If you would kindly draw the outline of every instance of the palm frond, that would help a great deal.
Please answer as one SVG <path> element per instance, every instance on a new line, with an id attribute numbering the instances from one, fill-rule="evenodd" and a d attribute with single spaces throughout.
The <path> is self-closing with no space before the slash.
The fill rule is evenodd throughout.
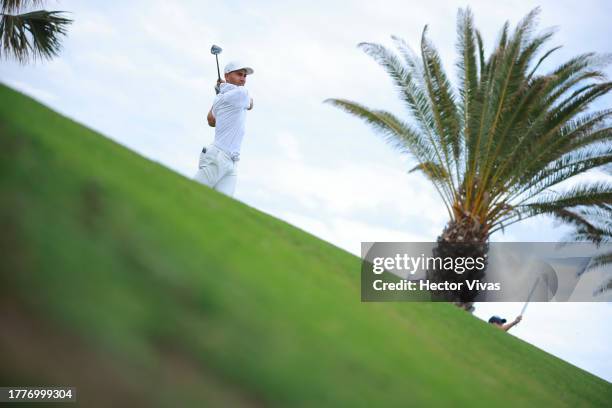
<path id="1" fill-rule="evenodd" d="M 611 230 L 608 225 L 607 229 L 590 220 L 588 215 L 583 212 L 573 210 L 560 209 L 549 214 L 566 223 L 573 226 L 575 228 L 574 232 L 564 238 L 564 242 L 581 242 L 590 241 L 598 245 L 609 240 Z"/>
<path id="2" fill-rule="evenodd" d="M 435 133 L 433 115 L 427 96 L 423 88 L 419 61 L 416 61 L 408 49 L 404 47 L 400 47 L 400 51 L 404 57 L 406 65 L 402 64 L 397 55 L 380 44 L 368 43 L 361 43 L 357 46 L 375 60 L 384 68 L 392 79 L 400 94 L 400 96 L 410 112 L 417 120 L 417 124 L 420 128 L 428 137 L 433 145 L 437 145 L 437 136 Z M 396 42 L 400 40 L 395 38 Z"/>
<path id="3" fill-rule="evenodd" d="M 484 47 L 484 43 L 482 39 L 482 35 L 478 29 L 475 29 L 475 34 L 478 48 L 479 66 L 479 74 L 482 82 L 482 79 L 484 74 L 485 66 Z"/>
<path id="4" fill-rule="evenodd" d="M 527 81 L 531 80 L 543 62 L 551 55 L 555 52 L 562 48 L 562 46 L 556 46 L 547 51 L 538 61 L 534 66 L 529 74 L 527 75 L 526 80 Z"/>
<path id="5" fill-rule="evenodd" d="M 553 192 L 546 194 L 541 198 L 531 203 L 522 205 L 538 213 L 550 213 L 571 207 L 580 206 L 586 206 L 605 207 L 612 204 L 612 183 L 604 182 L 599 182 L 590 184 L 578 186 L 561 193 L 557 193 Z"/>
<path id="6" fill-rule="evenodd" d="M 607 254 L 598 255 L 592 259 L 588 269 L 589 270 L 597 268 L 601 266 L 608 265 L 612 264 L 612 253 L 605 253 Z M 599 286 L 596 290 L 594 294 L 595 295 L 601 294 L 607 291 L 612 290 L 612 278 L 611 278 Z"/>
<path id="7" fill-rule="evenodd" d="M 593 122 L 602 121 L 604 116 L 610 115 L 606 111 L 602 114 L 596 114 L 573 124 L 571 132 L 557 136 L 558 140 L 562 138 L 568 139 L 563 143 L 559 143 L 556 149 L 551 150 L 539 161 L 534 161 L 528 169 L 523 166 L 513 170 L 512 179 L 508 182 L 506 191 L 514 190 L 513 197 L 530 190 L 530 195 L 537 194 L 541 191 L 569 178 L 598 167 L 607 165 L 612 155 L 612 146 L 608 143 L 612 137 L 612 129 L 608 128 L 592 131 Z"/>
<path id="8" fill-rule="evenodd" d="M 590 170 L 612 162 L 612 154 L 602 155 L 604 156 L 592 157 L 585 155 L 586 159 L 570 162 L 565 165 L 559 164 L 559 168 L 548 169 L 536 180 L 526 185 L 516 185 L 514 189 L 508 190 L 502 190 L 504 195 L 500 197 L 496 195 L 494 198 L 494 204 L 512 202 L 514 205 L 519 206 L 540 197 L 546 190 L 572 177 Z"/>
<path id="9" fill-rule="evenodd" d="M 552 187 L 573 177 L 599 167 L 612 163 L 612 147 L 608 146 L 606 151 L 599 155 L 592 154 L 590 148 L 581 153 L 574 153 L 555 162 L 550 166 L 544 169 L 531 181 L 522 187 L 521 192 L 528 192 L 526 196 L 534 196 Z"/>
<path id="10" fill-rule="evenodd" d="M 590 90 L 590 94 L 575 99 L 571 108 L 565 107 L 564 112 L 543 109 L 543 113 L 536 113 L 538 117 L 527 117 L 529 127 L 525 129 L 519 126 L 517 136 L 514 141 L 514 146 L 510 146 L 510 150 L 497 172 L 497 177 L 505 180 L 509 184 L 521 184 L 530 180 L 538 171 L 570 150 L 579 148 L 598 140 L 604 140 L 606 136 L 602 133 L 593 135 L 610 115 L 606 110 L 584 115 L 575 119 L 577 115 L 587 109 L 589 104 L 609 92 L 611 88 L 609 83 L 604 83 L 595 88 Z"/>
<path id="11" fill-rule="evenodd" d="M 498 53 L 496 68 L 491 73 L 491 80 L 490 93 L 487 97 L 488 101 L 488 107 L 482 107 L 488 113 L 482 116 L 483 123 L 479 124 L 481 129 L 487 129 L 479 138 L 478 154 L 476 158 L 482 168 L 481 174 L 482 186 L 476 194 L 477 212 L 484 211 L 485 200 L 481 199 L 490 189 L 492 180 L 490 176 L 497 164 L 499 156 L 507 134 L 504 130 L 510 126 L 516 103 L 525 93 L 525 84 L 524 80 L 529 62 L 535 53 L 550 37 L 550 33 L 543 34 L 533 40 L 530 38 L 539 10 L 536 8 L 519 23 L 512 36 L 508 37 L 505 29 Z"/>
<path id="12" fill-rule="evenodd" d="M 464 143 L 469 146 L 472 133 L 472 126 L 473 121 L 469 119 L 476 115 L 478 111 L 482 108 L 477 97 L 478 91 L 478 70 L 476 52 L 476 37 L 473 19 L 473 15 L 469 7 L 465 11 L 460 9 L 457 18 L 457 43 L 456 47 L 459 54 L 459 58 L 456 64 L 459 71 L 459 94 L 460 98 L 458 106 L 461 121 L 463 137 L 465 138 Z"/>
<path id="13" fill-rule="evenodd" d="M 426 36 L 426 27 L 423 31 L 421 45 L 421 53 L 424 65 L 425 81 L 435 125 L 437 132 L 440 137 L 440 142 L 444 156 L 447 171 L 451 174 L 454 165 L 459 159 L 461 144 L 459 129 L 459 120 L 453 92 L 449 81 L 444 71 L 440 57 L 436 49 Z"/>
<path id="14" fill-rule="evenodd" d="M 60 38 L 66 35 L 68 26 L 73 21 L 62 16 L 63 12 L 41 10 L 18 15 L 3 14 L 0 21 L 0 57 L 8 58 L 13 57 L 22 64 L 29 60 L 48 59 L 58 55 L 61 48 Z"/>
<path id="15" fill-rule="evenodd" d="M 550 81 L 550 77 L 540 77 L 530 81 L 524 79 L 528 65 L 536 51 L 551 37 L 552 33 L 546 33 L 530 41 L 526 39 L 515 39 L 515 41 L 524 41 L 524 49 L 513 64 L 514 75 L 511 80 L 513 85 L 509 89 L 508 99 L 503 104 L 500 114 L 500 128 L 498 132 L 490 137 L 490 145 L 495 147 L 493 152 L 487 154 L 486 167 L 483 173 L 483 177 L 487 183 L 485 187 L 495 189 L 495 185 L 499 180 L 500 172 L 503 167 L 502 162 L 508 160 L 508 153 L 513 151 L 516 142 L 522 132 L 529 127 L 528 116 L 538 104 L 533 103 L 543 95 L 547 85 Z"/>
<path id="16" fill-rule="evenodd" d="M 493 112 L 491 98 L 495 84 L 494 76 L 500 59 L 503 55 L 506 49 L 509 27 L 509 23 L 507 20 L 502 28 L 498 42 L 498 46 L 485 63 L 481 72 L 478 98 L 481 102 L 481 108 L 479 114 L 473 118 L 475 123 L 471 128 L 475 133 L 466 138 L 470 143 L 466 146 L 468 153 L 468 159 L 466 164 L 465 179 L 467 185 L 466 202 L 467 206 L 473 205 L 471 201 L 475 187 L 474 179 L 479 178 L 480 170 L 476 167 L 479 164 L 486 138 L 485 134 L 488 130 L 487 123 L 490 123 L 490 118 Z M 481 35 L 477 32 L 477 39 L 481 55 L 483 51 Z"/>
<path id="17" fill-rule="evenodd" d="M 43 4 L 44 0 L 0 0 L 0 11 L 3 13 L 15 13 L 26 8 L 33 7 L 37 7 Z"/>
<path id="18" fill-rule="evenodd" d="M 570 238 L 578 241 L 590 240 L 595 242 L 594 236 L 596 236 L 595 225 L 599 225 L 603 231 L 612 231 L 612 183 L 604 181 L 590 184 L 580 184 L 564 192 L 550 192 L 538 195 L 526 194 L 522 201 L 518 203 L 513 207 L 515 211 L 504 214 L 496 218 L 495 223 L 497 227 L 493 232 L 499 230 L 500 223 L 507 226 L 525 219 L 540 215 L 551 215 L 564 222 L 578 226 L 582 223 L 584 227 L 580 234 L 574 234 Z M 504 204 L 497 202 L 497 206 Z M 586 221 L 591 220 L 593 225 Z"/>
<path id="19" fill-rule="evenodd" d="M 410 170 L 409 169 L 409 173 L 420 171 L 424 173 L 430 180 L 435 181 L 443 181 L 448 182 L 450 175 L 446 171 L 443 166 L 439 166 L 439 165 L 433 162 L 426 162 L 424 163 L 420 163 Z"/>
<path id="20" fill-rule="evenodd" d="M 422 135 L 415 129 L 400 120 L 389 112 L 377 110 L 372 110 L 360 104 L 348 100 L 331 98 L 324 101 L 337 107 L 360 118 L 370 125 L 385 136 L 385 141 L 400 152 L 412 154 L 418 162 L 434 160 L 433 154 L 429 145 L 423 139 Z"/>
<path id="21" fill-rule="evenodd" d="M 445 162 L 445 151 L 443 147 L 442 136 L 436 131 L 434 114 L 430 100 L 424 86 L 425 81 L 423 65 L 411 51 L 403 41 L 396 37 L 392 37 L 396 43 L 405 61 L 404 65 L 395 53 L 379 44 L 361 42 L 358 47 L 375 60 L 385 69 L 398 89 L 401 97 L 411 114 L 415 119 L 423 135 L 427 138 L 427 142 L 435 156 L 432 160 L 447 166 L 449 162 Z M 453 185 L 448 183 L 443 190 L 452 191 Z M 447 167 L 447 172 L 451 172 Z"/>
<path id="22" fill-rule="evenodd" d="M 563 134 L 566 125 L 580 113 L 586 110 L 587 106 L 596 99 L 608 93 L 612 88 L 612 83 L 599 84 L 578 97 L 561 110 L 554 110 L 549 114 L 550 118 L 544 126 L 541 132 L 537 136 L 537 142 L 533 144 L 530 149 L 526 154 L 527 159 L 520 162 L 518 169 L 522 174 L 532 174 L 534 170 L 541 167 L 541 163 L 549 162 L 558 158 L 560 154 L 564 153 L 563 147 L 568 141 L 568 136 Z M 581 122 L 578 118 L 577 123 Z"/>

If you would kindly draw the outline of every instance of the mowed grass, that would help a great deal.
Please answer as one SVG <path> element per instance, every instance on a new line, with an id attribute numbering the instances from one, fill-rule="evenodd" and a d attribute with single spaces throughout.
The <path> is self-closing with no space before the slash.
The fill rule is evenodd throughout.
<path id="1" fill-rule="evenodd" d="M 219 194 L 146 159 L 6 87 L 0 85 L 0 226 L 1 230 L 0 319 L 0 385 L 61 385 L 77 387 L 80 406 L 275 406 L 279 407 L 350 406 L 609 406 L 612 396 L 611 384 L 492 327 L 450 305 L 426 303 L 360 303 L 360 259 L 279 220 Z"/>

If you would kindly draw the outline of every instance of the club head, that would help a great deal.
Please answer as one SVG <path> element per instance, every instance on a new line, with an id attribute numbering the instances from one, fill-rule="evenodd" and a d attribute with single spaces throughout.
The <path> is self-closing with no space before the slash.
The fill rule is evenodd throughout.
<path id="1" fill-rule="evenodd" d="M 221 53 L 222 52 L 222 48 L 216 45 L 212 45 L 211 50 L 210 49 L 211 53 L 212 54 L 216 55 Z"/>

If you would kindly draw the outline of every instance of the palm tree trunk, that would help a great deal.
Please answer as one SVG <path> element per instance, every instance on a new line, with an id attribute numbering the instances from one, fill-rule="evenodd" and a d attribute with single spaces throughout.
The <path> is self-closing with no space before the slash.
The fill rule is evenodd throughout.
<path id="1" fill-rule="evenodd" d="M 453 220 L 449 222 L 437 240 L 437 245 L 433 250 L 433 256 L 446 260 L 451 257 L 454 266 L 458 258 L 468 258 L 476 259 L 480 257 L 484 259 L 485 268 L 480 270 L 474 268 L 461 274 L 452 269 L 434 268 L 427 270 L 427 277 L 429 281 L 438 283 L 445 282 L 463 283 L 460 290 L 454 291 L 432 291 L 432 300 L 452 302 L 468 311 L 473 311 L 473 303 L 478 293 L 476 289 L 470 290 L 464 282 L 470 280 L 482 280 L 485 275 L 487 263 L 488 241 L 488 236 L 484 228 L 472 218 L 465 217 L 457 221 Z"/>

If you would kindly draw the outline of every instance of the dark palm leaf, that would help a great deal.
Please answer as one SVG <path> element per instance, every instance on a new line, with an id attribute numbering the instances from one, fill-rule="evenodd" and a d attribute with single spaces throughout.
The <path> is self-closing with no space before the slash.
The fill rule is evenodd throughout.
<path id="1" fill-rule="evenodd" d="M 409 173 L 417 171 L 422 171 L 430 180 L 435 181 L 441 181 L 448 180 L 449 176 L 444 169 L 444 167 L 438 165 L 432 162 L 424 162 L 426 163 L 421 163 L 416 166 L 409 171 Z"/>
<path id="2" fill-rule="evenodd" d="M 29 60 L 48 59 L 58 55 L 61 48 L 60 37 L 66 35 L 68 25 L 73 21 L 62 16 L 62 12 L 41 10 L 17 15 L 2 14 L 0 25 L 0 57 L 13 57 L 22 64 Z"/>
<path id="3" fill-rule="evenodd" d="M 0 11 L 3 13 L 14 13 L 29 7 L 37 7 L 43 4 L 44 0 L 0 0 Z"/>
<path id="4" fill-rule="evenodd" d="M 552 213 L 564 209 L 579 206 L 606 207 L 612 205 L 612 183 L 601 182 L 588 185 L 582 184 L 570 190 L 559 193 L 548 193 L 536 202 L 527 204 L 523 206 L 534 212 L 534 216 L 538 213 Z"/>

